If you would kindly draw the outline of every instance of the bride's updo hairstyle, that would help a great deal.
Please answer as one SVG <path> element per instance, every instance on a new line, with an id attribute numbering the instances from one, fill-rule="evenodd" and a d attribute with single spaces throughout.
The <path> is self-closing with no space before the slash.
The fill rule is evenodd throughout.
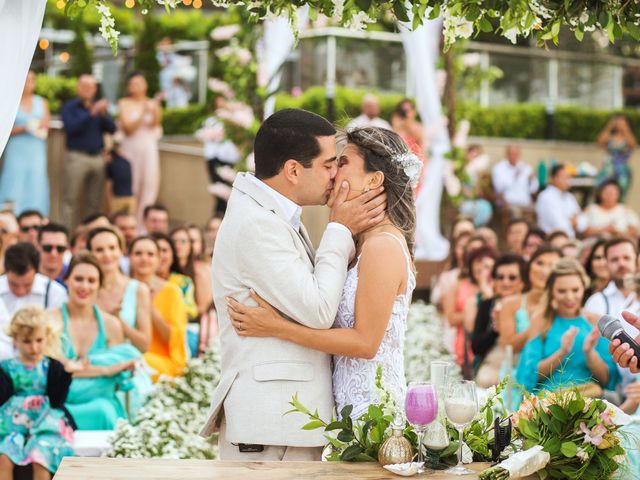
<path id="1" fill-rule="evenodd" d="M 392 223 L 403 232 L 412 258 L 414 253 L 414 240 L 416 225 L 416 213 L 412 186 L 416 185 L 420 174 L 421 163 L 398 134 L 390 130 L 374 127 L 368 127 L 351 130 L 343 134 L 347 142 L 355 146 L 364 160 L 364 172 L 371 173 L 379 171 L 384 174 L 383 186 L 387 195 L 387 213 Z"/>

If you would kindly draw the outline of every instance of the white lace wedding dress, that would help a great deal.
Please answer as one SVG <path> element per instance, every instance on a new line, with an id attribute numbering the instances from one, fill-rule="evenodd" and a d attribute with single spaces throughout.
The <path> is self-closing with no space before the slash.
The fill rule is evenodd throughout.
<path id="1" fill-rule="evenodd" d="M 384 232 L 391 236 L 401 244 L 407 263 L 408 278 L 406 292 L 397 296 L 394 302 L 391 316 L 384 337 L 374 358 L 369 360 L 365 359 L 341 356 L 333 356 L 333 391 L 338 415 L 345 405 L 353 405 L 351 417 L 355 419 L 367 410 L 370 404 L 380 402 L 374 385 L 378 365 L 382 364 L 384 385 L 390 388 L 400 405 L 404 400 L 406 385 L 404 370 L 404 345 L 407 315 L 411 301 L 411 296 L 416 284 L 415 277 L 412 270 L 410 258 L 403 243 L 394 235 Z M 358 256 L 356 264 L 348 271 L 334 327 L 339 328 L 353 328 L 355 320 L 355 300 L 358 282 L 358 266 L 360 259 Z"/>

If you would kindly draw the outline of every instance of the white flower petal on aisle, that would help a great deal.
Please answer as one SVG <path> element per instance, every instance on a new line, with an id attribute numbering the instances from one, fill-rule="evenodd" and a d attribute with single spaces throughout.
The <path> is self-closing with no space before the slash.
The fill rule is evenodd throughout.
<path id="1" fill-rule="evenodd" d="M 0 78 L 0 155 L 4 149 L 16 116 L 22 91 L 42 24 L 46 4 L 46 0 L 0 0 L 0 70 L 2 74 Z"/>
<path id="2" fill-rule="evenodd" d="M 416 107 L 425 126 L 430 128 L 431 145 L 423 185 L 416 200 L 417 225 L 416 232 L 416 249 L 415 256 L 417 260 L 441 261 L 445 259 L 449 252 L 449 243 L 440 233 L 440 204 L 442 195 L 445 160 L 444 156 L 450 149 L 450 142 L 446 128 L 441 122 L 442 112 L 436 76 L 436 64 L 439 54 L 439 42 L 442 29 L 442 20 L 429 20 L 412 32 L 411 24 L 399 23 L 406 57 L 406 63 L 414 79 Z"/>

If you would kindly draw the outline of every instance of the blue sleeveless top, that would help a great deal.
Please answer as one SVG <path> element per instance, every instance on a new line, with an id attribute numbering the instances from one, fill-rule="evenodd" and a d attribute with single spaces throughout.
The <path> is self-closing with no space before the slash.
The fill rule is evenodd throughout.
<path id="1" fill-rule="evenodd" d="M 69 359 L 73 359 L 77 357 L 77 353 L 73 344 L 69 329 L 69 314 L 67 304 L 63 304 L 61 308 L 64 322 L 64 333 L 62 337 L 62 347 L 64 356 Z M 101 313 L 100 312 L 96 305 L 93 306 L 94 315 L 98 324 L 98 333 L 87 353 L 87 354 L 100 352 L 108 347 L 108 342 Z"/>
<path id="2" fill-rule="evenodd" d="M 124 292 L 119 313 L 119 318 L 129 326 L 135 328 L 137 323 L 136 319 L 137 315 L 137 296 L 138 280 L 130 280 L 127 285 Z"/>

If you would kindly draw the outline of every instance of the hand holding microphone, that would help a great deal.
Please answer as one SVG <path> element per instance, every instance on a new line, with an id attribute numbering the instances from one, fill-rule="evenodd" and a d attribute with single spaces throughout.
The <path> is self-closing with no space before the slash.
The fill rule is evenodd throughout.
<path id="1" fill-rule="evenodd" d="M 625 331 L 621 321 L 609 315 L 604 315 L 598 322 L 598 327 L 603 337 L 607 338 L 611 341 L 609 350 L 617 364 L 624 368 L 629 368 L 632 373 L 640 373 L 639 363 L 640 355 L 640 337 L 634 339 Z M 636 316 L 628 312 L 623 312 L 622 316 L 627 323 L 640 329 L 640 319 Z"/>

